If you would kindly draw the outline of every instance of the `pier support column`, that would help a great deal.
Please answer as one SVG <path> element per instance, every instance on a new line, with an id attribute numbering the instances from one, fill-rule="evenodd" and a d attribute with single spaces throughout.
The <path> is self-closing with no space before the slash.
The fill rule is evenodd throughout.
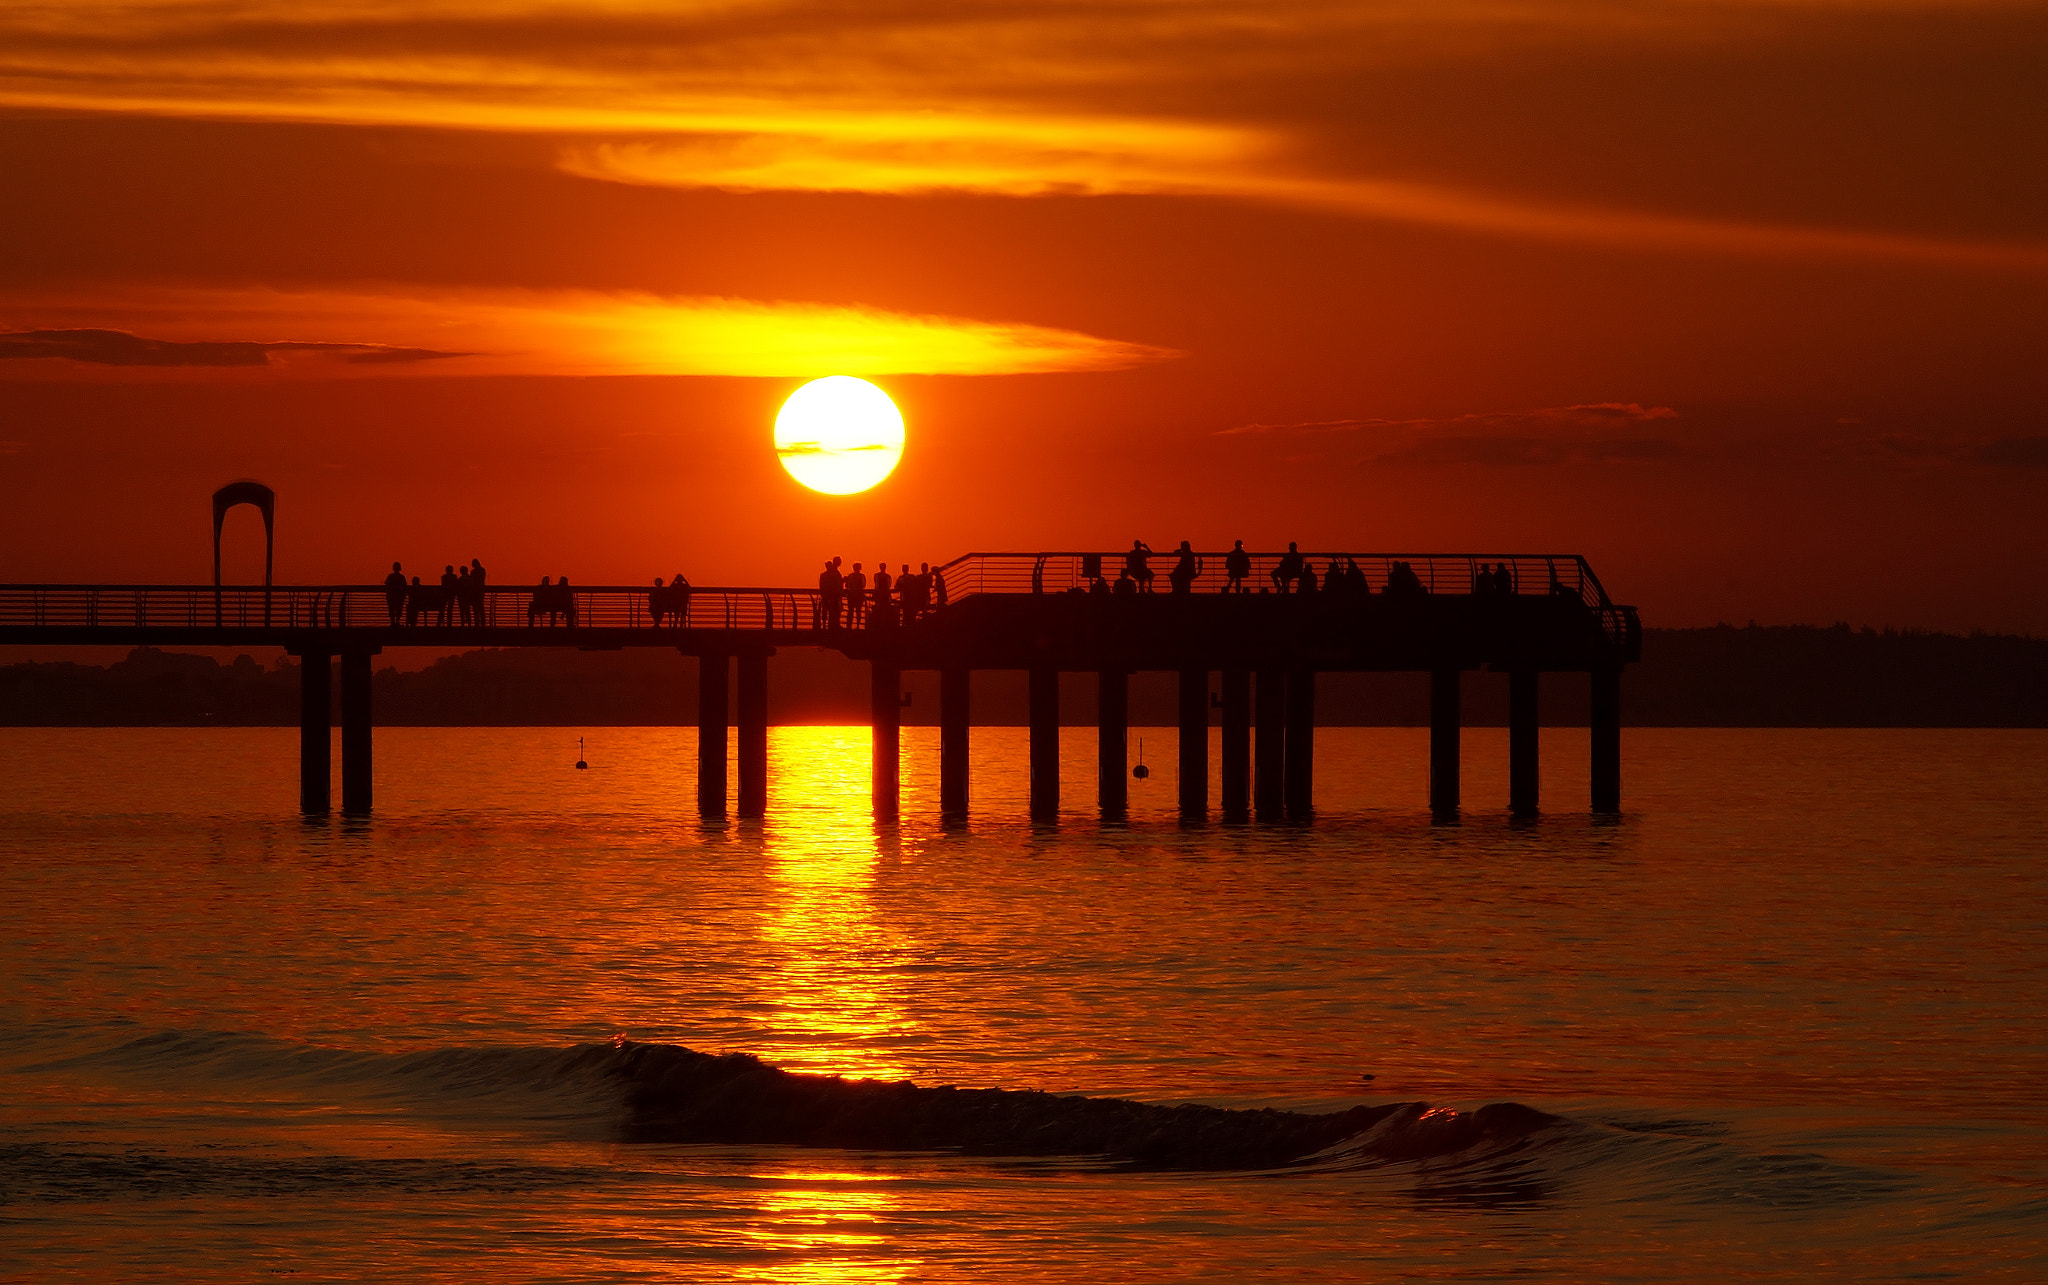
<path id="1" fill-rule="evenodd" d="M 1225 669 L 1221 676 L 1222 725 L 1221 744 L 1221 804 L 1224 817 L 1231 820 L 1243 819 L 1249 813 L 1251 777 L 1251 674 L 1244 669 Z"/>
<path id="2" fill-rule="evenodd" d="M 737 656 L 738 796 L 737 815 L 744 818 L 759 818 L 765 816 L 768 790 L 767 747 L 768 717 L 767 698 L 768 655 L 764 652 L 744 652 Z"/>
<path id="3" fill-rule="evenodd" d="M 942 817 L 964 820 L 968 811 L 970 788 L 970 670 L 961 667 L 940 670 L 940 805 Z"/>
<path id="4" fill-rule="evenodd" d="M 1305 820 L 1313 814 L 1313 756 L 1316 677 L 1313 670 L 1297 669 L 1288 673 L 1286 681 L 1286 709 L 1284 785 L 1284 809 L 1289 820 Z"/>
<path id="5" fill-rule="evenodd" d="M 900 814 L 900 736 L 901 702 L 900 669 L 874 661 L 871 665 L 871 791 L 874 816 L 891 820 Z"/>
<path id="6" fill-rule="evenodd" d="M 1122 816 L 1128 809 L 1127 749 L 1128 713 L 1128 674 L 1122 670 L 1104 670 L 1098 672 L 1098 744 L 1099 806 L 1104 816 Z"/>
<path id="7" fill-rule="evenodd" d="M 1029 672 L 1029 811 L 1033 819 L 1050 820 L 1058 815 L 1060 795 L 1059 770 L 1060 713 L 1059 708 L 1059 672 L 1052 669 L 1034 669 Z"/>
<path id="8" fill-rule="evenodd" d="M 1509 673 L 1508 755 L 1509 759 L 1509 809 L 1515 816 L 1535 815 L 1539 809 L 1539 672 L 1532 670 L 1516 670 Z"/>
<path id="9" fill-rule="evenodd" d="M 1462 671 L 1454 669 L 1432 670 L 1430 688 L 1431 732 L 1429 754 L 1429 807 L 1438 818 L 1454 818 L 1460 809 L 1460 758 Z"/>
<path id="10" fill-rule="evenodd" d="M 722 652 L 698 656 L 698 802 L 700 815 L 704 817 L 722 817 L 726 815 L 728 798 L 728 741 L 729 657 Z"/>
<path id="11" fill-rule="evenodd" d="M 1178 807 L 1182 820 L 1202 820 L 1207 814 L 1208 730 L 1208 672 L 1200 669 L 1183 669 L 1178 673 L 1177 732 L 1177 767 Z"/>
<path id="12" fill-rule="evenodd" d="M 1284 790 L 1286 682 L 1285 672 L 1275 667 L 1257 671 L 1255 694 L 1255 743 L 1254 812 L 1261 819 L 1278 819 L 1284 814 Z"/>
<path id="13" fill-rule="evenodd" d="M 1621 811 L 1620 796 L 1621 757 L 1620 752 L 1621 708 L 1620 689 L 1621 670 L 1617 665 L 1593 670 L 1591 676 L 1590 726 L 1591 732 L 1591 807 L 1596 813 L 1615 813 Z"/>
<path id="14" fill-rule="evenodd" d="M 372 809 L 372 731 L 371 660 L 374 650 L 356 649 L 341 652 L 342 782 L 342 810 L 346 815 L 368 815 Z"/>
<path id="15" fill-rule="evenodd" d="M 331 654 L 326 652 L 301 652 L 300 657 L 300 694 L 301 738 L 300 787 L 302 812 L 311 815 L 327 814 L 331 807 L 331 711 L 332 701 Z"/>

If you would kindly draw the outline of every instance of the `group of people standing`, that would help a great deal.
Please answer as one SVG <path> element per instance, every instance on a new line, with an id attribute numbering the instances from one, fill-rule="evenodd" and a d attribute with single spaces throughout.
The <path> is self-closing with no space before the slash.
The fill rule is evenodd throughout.
<path id="1" fill-rule="evenodd" d="M 473 559 L 467 567 L 447 564 L 437 584 L 423 584 L 419 576 L 405 577 L 401 562 L 393 561 L 391 573 L 383 580 L 388 616 L 392 625 L 416 626 L 423 614 L 433 623 L 445 626 L 457 622 L 465 626 L 483 623 L 487 572 L 478 559 Z"/>
<path id="2" fill-rule="evenodd" d="M 900 573 L 892 576 L 885 561 L 879 562 L 871 578 L 859 561 L 849 570 L 842 571 L 842 558 L 828 559 L 818 578 L 819 597 L 816 601 L 814 627 L 824 629 L 878 628 L 910 623 L 947 605 L 947 586 L 943 574 L 933 570 L 927 561 L 914 573 L 907 563 L 900 565 Z"/>

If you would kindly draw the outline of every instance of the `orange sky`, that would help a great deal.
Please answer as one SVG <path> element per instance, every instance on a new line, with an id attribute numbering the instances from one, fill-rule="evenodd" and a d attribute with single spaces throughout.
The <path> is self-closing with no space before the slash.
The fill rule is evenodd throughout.
<path id="1" fill-rule="evenodd" d="M 522 0 L 50 0 L 0 10 L 0 384 L 0 579 L 199 580 L 208 572 L 206 493 L 237 475 L 278 487 L 282 579 L 366 579 L 394 556 L 422 566 L 481 556 L 500 583 L 565 572 L 585 584 L 687 571 L 696 582 L 804 582 L 822 555 L 935 561 L 972 548 L 1220 544 L 1581 551 L 1654 624 L 1801 620 L 2047 631 L 2048 467 L 2048 9 L 1998 2 L 1322 3 L 527 3 Z M 864 373 L 898 397 L 911 439 L 898 473 L 867 496 L 828 498 L 797 489 L 775 463 L 774 409 L 805 376 Z M 44 330 L 100 330 L 189 344 L 140 367 L 119 337 L 20 338 Z"/>

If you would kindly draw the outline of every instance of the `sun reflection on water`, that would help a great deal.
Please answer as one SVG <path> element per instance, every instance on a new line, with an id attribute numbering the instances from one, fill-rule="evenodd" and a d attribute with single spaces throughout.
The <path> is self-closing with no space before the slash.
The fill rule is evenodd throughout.
<path id="1" fill-rule="evenodd" d="M 764 944 L 781 951 L 774 1027 L 782 1034 L 775 1059 L 792 1069 L 829 1071 L 854 1076 L 901 1080 L 910 1074 L 898 1053 L 915 1026 L 899 999 L 902 984 L 899 966 L 914 948 L 903 929 L 878 911 L 872 894 L 879 866 L 912 855 L 891 838 L 886 847 L 869 808 L 870 739 L 866 728 L 791 727 L 773 729 L 770 776 L 780 797 L 763 832 L 768 878 L 777 898 L 761 924 Z"/>

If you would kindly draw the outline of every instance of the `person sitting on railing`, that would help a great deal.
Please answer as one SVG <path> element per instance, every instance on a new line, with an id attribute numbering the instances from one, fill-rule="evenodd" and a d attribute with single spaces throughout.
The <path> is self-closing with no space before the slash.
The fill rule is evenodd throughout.
<path id="1" fill-rule="evenodd" d="M 1302 573 L 1303 561 L 1296 542 L 1289 542 L 1287 552 L 1279 561 L 1269 575 L 1277 591 L 1283 594 L 1290 592 L 1290 587 L 1296 583 Z"/>
<path id="2" fill-rule="evenodd" d="M 839 570 L 840 557 L 833 557 L 826 562 L 819 576 L 819 598 L 814 609 L 813 628 L 837 629 L 839 625 L 840 606 L 843 595 L 843 578 Z"/>
<path id="3" fill-rule="evenodd" d="M 865 612 L 867 580 L 862 563 L 856 562 L 842 580 L 846 604 L 846 616 L 845 627 L 849 629 L 861 628 Z"/>
<path id="4" fill-rule="evenodd" d="M 419 577 L 413 576 L 406 597 L 406 623 L 408 627 L 418 626 L 420 616 L 424 613 L 432 618 L 438 616 L 441 609 L 441 592 L 437 587 L 422 585 Z"/>
<path id="5" fill-rule="evenodd" d="M 1201 561 L 1191 549 L 1190 541 L 1182 540 L 1179 545 L 1176 564 L 1168 576 L 1172 594 L 1187 594 L 1191 592 L 1193 582 L 1201 573 Z"/>
<path id="6" fill-rule="evenodd" d="M 390 624 L 395 627 L 399 625 L 405 613 L 408 593 L 407 582 L 399 562 L 394 560 L 391 573 L 384 579 L 385 595 Z"/>
<path id="7" fill-rule="evenodd" d="M 1244 543 L 1241 539 L 1234 542 L 1232 550 L 1226 555 L 1225 564 L 1227 582 L 1224 593 L 1247 593 L 1246 580 L 1252 572 L 1252 558 L 1244 548 Z"/>
<path id="8" fill-rule="evenodd" d="M 544 576 L 539 585 L 533 590 L 528 610 L 528 623 L 530 628 L 538 616 L 545 615 L 549 626 L 555 625 L 560 617 L 566 615 L 570 627 L 575 625 L 575 606 L 573 594 L 566 575 L 557 583 L 551 584 L 549 577 Z"/>
<path id="9" fill-rule="evenodd" d="M 1134 539 L 1132 549 L 1126 552 L 1124 576 L 1134 579 L 1137 592 L 1151 593 L 1153 575 L 1146 560 L 1152 552 L 1142 540 Z"/>

